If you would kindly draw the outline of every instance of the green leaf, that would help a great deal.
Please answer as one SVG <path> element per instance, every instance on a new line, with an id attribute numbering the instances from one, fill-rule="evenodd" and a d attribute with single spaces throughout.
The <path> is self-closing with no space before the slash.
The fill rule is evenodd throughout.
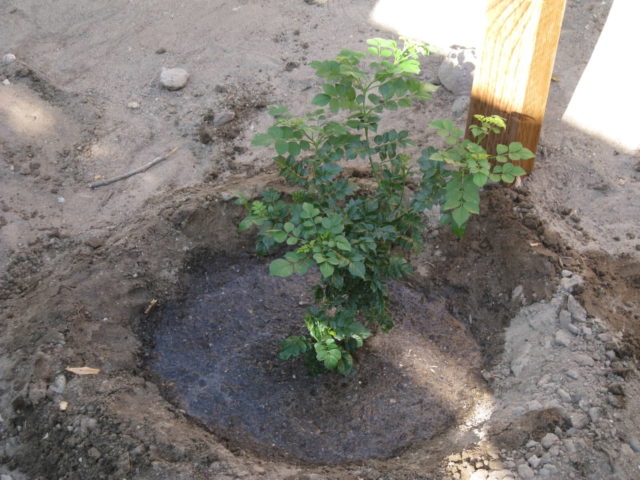
<path id="1" fill-rule="evenodd" d="M 329 95 L 325 94 L 317 94 L 313 99 L 311 103 L 314 105 L 321 106 L 325 106 L 331 101 L 331 97 Z"/>
<path id="2" fill-rule="evenodd" d="M 279 230 L 281 231 L 276 231 L 273 235 L 274 240 L 279 243 L 282 243 L 286 241 L 287 237 L 288 236 L 286 232 Z"/>
<path id="3" fill-rule="evenodd" d="M 282 360 L 287 360 L 305 353 L 311 349 L 310 341 L 306 338 L 301 336 L 292 336 L 285 339 L 281 342 L 281 347 L 279 357 Z"/>
<path id="4" fill-rule="evenodd" d="M 288 261 L 284 259 L 277 259 L 272 261 L 269 268 L 269 271 L 272 276 L 287 277 L 293 274 L 293 265 Z"/>
<path id="5" fill-rule="evenodd" d="M 270 135 L 266 134 L 258 134 L 253 137 L 251 144 L 253 146 L 269 146 L 273 143 L 273 139 Z"/>
<path id="6" fill-rule="evenodd" d="M 452 213 L 452 217 L 454 221 L 457 226 L 461 226 L 465 224 L 468 220 L 470 217 L 470 212 L 463 207 L 460 207 L 455 209 Z"/>
<path id="7" fill-rule="evenodd" d="M 332 341 L 326 343 L 316 343 L 314 346 L 316 353 L 316 357 L 318 361 L 322 362 L 327 370 L 332 370 L 336 368 L 341 358 L 342 354 L 338 346 Z"/>
<path id="8" fill-rule="evenodd" d="M 506 146 L 502 144 L 498 144 L 496 148 L 497 153 L 500 155 L 507 153 L 509 150 L 510 149 Z"/>
<path id="9" fill-rule="evenodd" d="M 309 259 L 304 259 L 302 260 L 297 262 L 293 264 L 294 270 L 295 273 L 299 275 L 305 275 L 309 269 L 313 264 L 313 261 Z"/>
<path id="10" fill-rule="evenodd" d="M 486 183 L 488 178 L 486 174 L 481 173 L 477 173 L 473 175 L 473 182 L 479 187 L 483 187 Z"/>
<path id="11" fill-rule="evenodd" d="M 283 227 L 284 231 L 288 233 L 290 233 L 294 230 L 295 226 L 294 224 L 290 222 L 286 222 Z"/>
<path id="12" fill-rule="evenodd" d="M 350 263 L 348 268 L 349 272 L 352 276 L 364 279 L 365 278 L 366 270 L 365 266 L 363 262 L 354 262 Z"/>
<path id="13" fill-rule="evenodd" d="M 289 142 L 288 145 L 288 153 L 293 156 L 295 157 L 296 156 L 300 153 L 301 149 L 300 144 L 296 142 Z"/>
<path id="14" fill-rule="evenodd" d="M 334 272 L 334 266 L 330 265 L 329 263 L 325 262 L 326 263 L 321 263 L 319 266 L 320 271 L 324 279 L 325 278 L 330 277 Z"/>
<path id="15" fill-rule="evenodd" d="M 277 139 L 275 143 L 275 149 L 279 156 L 280 155 L 284 155 L 288 153 L 289 145 L 288 147 L 288 142 L 282 139 Z"/>

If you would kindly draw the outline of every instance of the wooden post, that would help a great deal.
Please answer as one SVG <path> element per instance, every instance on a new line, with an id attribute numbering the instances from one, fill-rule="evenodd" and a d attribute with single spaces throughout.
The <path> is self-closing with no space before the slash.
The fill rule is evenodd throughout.
<path id="1" fill-rule="evenodd" d="M 498 143 L 507 144 L 514 141 L 518 141 L 535 153 L 544 116 L 566 0 L 488 0 L 486 12 L 486 32 L 480 55 L 480 62 L 474 77 L 467 127 L 476 120 L 472 117 L 477 114 L 487 115 L 498 114 L 506 119 L 507 129 L 501 134 L 488 139 L 487 151 L 493 154 Z M 530 174 L 533 168 L 535 159 L 516 162 Z"/>

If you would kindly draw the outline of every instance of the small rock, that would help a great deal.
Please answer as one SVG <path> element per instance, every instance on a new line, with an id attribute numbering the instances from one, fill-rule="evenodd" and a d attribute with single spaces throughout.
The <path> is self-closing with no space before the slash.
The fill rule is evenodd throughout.
<path id="1" fill-rule="evenodd" d="M 453 103 L 452 108 L 452 113 L 455 118 L 460 118 L 466 115 L 469 107 L 470 101 L 470 95 L 461 95 L 456 98 Z"/>
<path id="2" fill-rule="evenodd" d="M 581 329 L 577 326 L 573 324 L 570 324 L 566 326 L 567 330 L 574 335 L 577 336 L 581 333 Z"/>
<path id="3" fill-rule="evenodd" d="M 555 335 L 554 340 L 556 345 L 564 347 L 568 347 L 571 343 L 572 339 L 570 334 L 567 331 L 563 330 L 558 330 Z"/>
<path id="4" fill-rule="evenodd" d="M 64 204 L 65 202 L 65 198 L 63 197 L 57 197 L 56 201 L 60 204 Z"/>
<path id="5" fill-rule="evenodd" d="M 16 57 L 15 55 L 11 53 L 8 53 L 3 56 L 1 61 L 2 65 L 8 65 L 16 61 Z"/>
<path id="6" fill-rule="evenodd" d="M 160 82 L 162 86 L 168 90 L 172 91 L 179 90 L 185 87 L 189 78 L 189 73 L 185 70 L 181 68 L 162 68 L 160 76 Z"/>
<path id="7" fill-rule="evenodd" d="M 559 319 L 559 323 L 562 328 L 567 328 L 568 330 L 568 326 L 571 325 L 572 317 L 569 311 L 562 309 L 564 310 L 561 310 L 558 316 Z"/>
<path id="8" fill-rule="evenodd" d="M 487 480 L 489 473 L 487 470 L 482 469 L 474 471 L 469 478 L 469 480 Z"/>
<path id="9" fill-rule="evenodd" d="M 65 375 L 61 374 L 55 377 L 53 384 L 50 385 L 50 390 L 54 392 L 55 393 L 60 394 L 64 393 L 64 391 L 66 387 L 66 379 Z"/>
<path id="10" fill-rule="evenodd" d="M 565 291 L 571 293 L 578 290 L 578 287 L 582 286 L 584 282 L 583 278 L 579 275 L 575 275 L 569 278 L 562 278 L 560 282 L 561 288 Z"/>
<path id="11" fill-rule="evenodd" d="M 586 321 L 587 313 L 583 306 L 577 301 L 573 295 L 569 295 L 567 299 L 567 309 L 571 315 L 573 319 L 577 322 L 582 323 Z"/>
<path id="12" fill-rule="evenodd" d="M 559 439 L 555 434 L 551 433 L 548 433 L 542 438 L 541 443 L 544 448 L 548 450 L 551 446 L 555 444 Z"/>
<path id="13" fill-rule="evenodd" d="M 140 104 L 138 102 L 134 101 L 127 103 L 127 106 L 129 109 L 136 110 L 140 108 Z"/>
<path id="14" fill-rule="evenodd" d="M 562 270 L 561 274 L 563 278 L 568 278 L 572 276 L 573 276 L 573 272 L 570 271 L 565 269 L 563 270 Z"/>
<path id="15" fill-rule="evenodd" d="M 534 472 L 529 465 L 523 464 L 522 464 L 517 467 L 517 471 L 520 476 L 525 480 L 533 479 L 535 477 L 535 473 Z"/>
<path id="16" fill-rule="evenodd" d="M 96 448 L 95 447 L 91 447 L 88 451 L 88 456 L 94 459 L 97 459 L 101 457 L 102 455 L 100 451 Z"/>
<path id="17" fill-rule="evenodd" d="M 622 384 L 618 383 L 613 383 L 608 386 L 608 391 L 614 395 L 623 396 L 625 395 L 624 389 Z"/>
<path id="18" fill-rule="evenodd" d="M 228 112 L 223 112 L 219 114 L 216 114 L 213 120 L 213 125 L 214 127 L 218 127 L 230 122 L 235 119 L 235 113 L 230 111 L 226 111 Z"/>
<path id="19" fill-rule="evenodd" d="M 95 249 L 99 248 L 104 245 L 105 241 L 105 240 L 98 237 L 89 237 L 84 243 L 94 249 Z"/>
<path id="20" fill-rule="evenodd" d="M 10 475 L 6 474 L 2 474 L 1 476 L 0 474 L 0 480 L 13 480 L 13 477 Z"/>
<path id="21" fill-rule="evenodd" d="M 588 413 L 590 418 L 592 422 L 596 422 L 600 419 L 601 415 L 601 410 L 597 407 L 593 407 L 589 409 Z"/>
<path id="22" fill-rule="evenodd" d="M 582 413 L 578 412 L 574 412 L 569 415 L 569 420 L 572 427 L 579 430 L 585 428 L 589 423 L 589 417 Z"/>
<path id="23" fill-rule="evenodd" d="M 457 95 L 469 95 L 473 81 L 473 73 L 475 69 L 476 57 L 475 49 L 461 48 L 454 48 L 449 51 L 438 70 L 438 77 L 442 85 L 448 90 Z"/>
<path id="24" fill-rule="evenodd" d="M 593 366 L 595 363 L 593 359 L 593 358 L 588 355 L 581 353 L 577 353 L 579 354 L 575 354 L 574 359 L 578 365 L 585 366 Z"/>
<path id="25" fill-rule="evenodd" d="M 4 79 L 2 82 L 3 85 L 7 86 L 11 85 L 11 83 L 8 79 Z"/>
<path id="26" fill-rule="evenodd" d="M 579 379 L 580 377 L 580 376 L 576 371 L 572 369 L 568 369 L 567 371 L 566 369 L 566 375 L 571 378 L 575 380 Z"/>
<path id="27" fill-rule="evenodd" d="M 639 440 L 634 439 L 630 439 L 628 442 L 629 447 L 635 452 L 638 453 L 640 453 L 640 442 L 637 441 Z"/>
<path id="28" fill-rule="evenodd" d="M 540 466 L 541 462 L 541 459 L 536 455 L 532 455 L 528 460 L 529 465 L 533 468 L 536 469 Z"/>
<path id="29" fill-rule="evenodd" d="M 167 50 L 165 48 L 161 47 L 162 48 L 158 48 L 155 52 L 157 54 L 163 54 L 167 52 Z"/>
<path id="30" fill-rule="evenodd" d="M 558 394 L 562 400 L 563 401 L 567 403 L 571 403 L 572 399 L 569 393 L 568 393 L 564 390 L 562 388 L 558 388 L 557 391 Z"/>

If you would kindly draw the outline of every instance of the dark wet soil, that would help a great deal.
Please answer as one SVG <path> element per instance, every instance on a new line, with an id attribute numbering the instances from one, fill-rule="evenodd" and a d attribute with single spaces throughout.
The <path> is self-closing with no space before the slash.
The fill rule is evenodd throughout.
<path id="1" fill-rule="evenodd" d="M 289 335 L 301 333 L 302 317 L 310 299 L 309 290 L 312 279 L 296 277 L 287 279 L 270 277 L 265 262 L 246 257 L 219 257 L 200 264 L 187 278 L 188 292 L 182 300 L 167 304 L 159 315 L 153 336 L 149 366 L 162 379 L 164 388 L 179 405 L 214 432 L 235 446 L 248 447 L 261 454 L 283 456 L 308 462 L 333 463 L 371 458 L 388 458 L 411 446 L 416 441 L 428 439 L 463 419 L 485 387 L 477 372 L 482 363 L 482 353 L 466 327 L 447 312 L 443 298 L 427 298 L 418 291 L 402 284 L 394 284 L 391 289 L 392 306 L 396 327 L 388 334 L 378 333 L 357 356 L 358 370 L 346 379 L 335 374 L 308 376 L 301 361 L 280 361 L 277 357 L 279 341 Z"/>

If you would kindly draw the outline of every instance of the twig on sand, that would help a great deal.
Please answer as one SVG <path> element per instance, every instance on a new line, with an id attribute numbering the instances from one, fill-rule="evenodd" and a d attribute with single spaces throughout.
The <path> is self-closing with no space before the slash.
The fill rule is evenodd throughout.
<path id="1" fill-rule="evenodd" d="M 175 153 L 178 149 L 178 146 L 167 153 L 161 156 L 155 158 L 151 161 L 144 165 L 121 175 L 104 180 L 95 181 L 90 183 L 89 187 L 93 189 L 98 187 L 105 186 L 130 177 L 137 174 L 141 173 L 147 170 L 157 164 L 165 160 Z"/>

